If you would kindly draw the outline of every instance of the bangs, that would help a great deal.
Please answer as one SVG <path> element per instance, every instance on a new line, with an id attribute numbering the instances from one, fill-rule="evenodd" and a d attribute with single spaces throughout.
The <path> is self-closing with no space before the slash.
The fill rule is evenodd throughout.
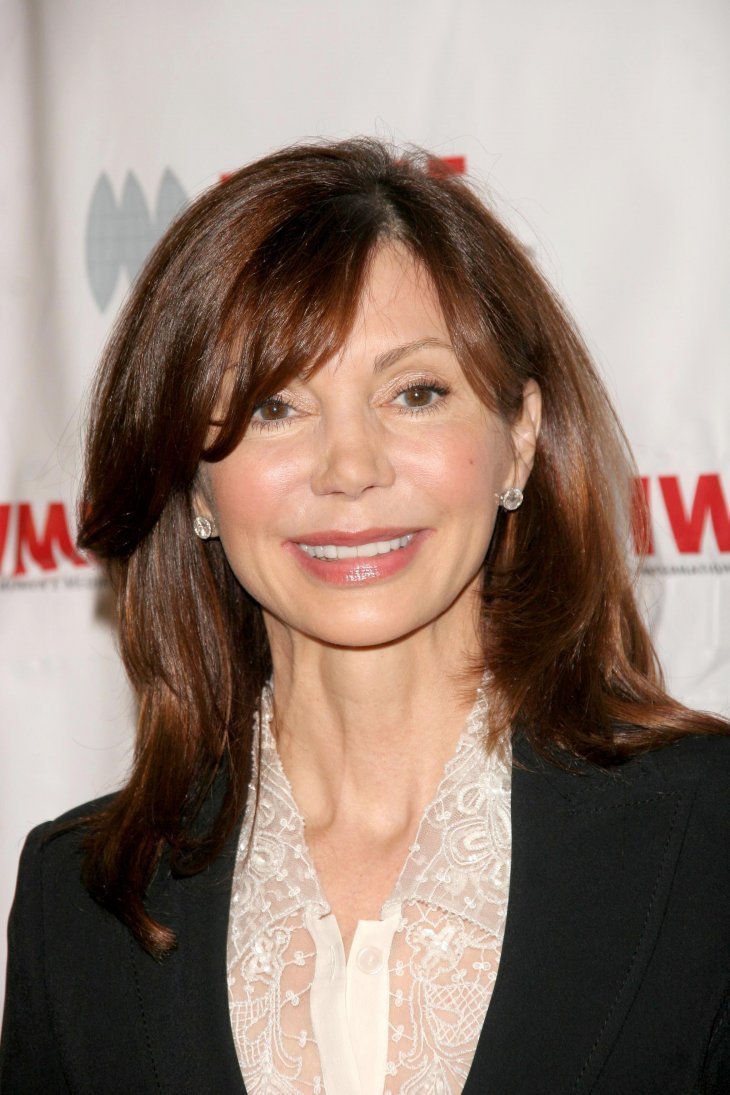
<path id="1" fill-rule="evenodd" d="M 297 378 L 306 379 L 342 349 L 352 329 L 371 261 L 379 242 L 398 237 L 396 220 L 390 208 L 383 217 L 383 204 L 369 195 L 349 194 L 296 213 L 261 240 L 241 267 L 224 306 L 221 333 L 213 355 L 219 363 L 216 434 L 200 455 L 203 460 L 218 461 L 229 454 L 242 438 L 256 406 Z"/>

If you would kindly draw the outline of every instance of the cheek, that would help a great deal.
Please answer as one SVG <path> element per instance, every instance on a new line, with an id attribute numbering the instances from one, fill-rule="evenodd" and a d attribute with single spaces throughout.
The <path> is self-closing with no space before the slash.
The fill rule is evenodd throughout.
<path id="1" fill-rule="evenodd" d="M 235 452 L 210 469 L 208 476 L 209 492 L 219 531 L 226 547 L 235 547 L 235 541 L 254 539 L 268 531 L 272 533 L 285 515 L 287 498 L 291 496 L 292 482 L 292 466 L 280 462 L 272 463 L 255 457 L 253 452 L 250 456 Z"/>
<path id="2" fill-rule="evenodd" d="M 462 429 L 452 429 L 416 454 L 410 454 L 411 478 L 440 500 L 447 509 L 454 510 L 474 507 L 475 515 L 480 512 L 487 518 L 496 515 L 496 497 L 504 487 L 510 469 L 510 449 L 502 434 L 487 433 L 466 426 Z"/>
<path id="3" fill-rule="evenodd" d="M 240 583 L 253 598 L 265 607 L 269 607 L 276 576 L 270 565 L 272 549 L 285 535 L 285 520 L 291 507 L 287 501 L 291 487 L 289 478 L 279 465 L 272 467 L 266 462 L 236 452 L 211 468 L 208 475 L 208 492 L 222 546 L 231 569 Z"/>

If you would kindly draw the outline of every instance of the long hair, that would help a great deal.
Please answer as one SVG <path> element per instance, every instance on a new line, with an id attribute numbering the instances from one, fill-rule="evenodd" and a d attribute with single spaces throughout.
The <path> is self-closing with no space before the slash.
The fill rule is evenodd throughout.
<path id="1" fill-rule="evenodd" d="M 495 741 L 519 730 L 544 754 L 563 753 L 609 765 L 692 732 L 726 730 L 723 720 L 693 714 L 666 695 L 647 630 L 636 607 L 626 551 L 633 470 L 623 434 L 582 341 L 554 295 L 523 249 L 463 180 L 437 171 L 424 153 L 397 153 L 375 140 L 357 140 L 288 148 L 244 168 L 194 202 L 164 235 L 135 284 L 103 357 L 93 400 L 81 501 L 79 544 L 105 563 L 115 592 L 122 657 L 140 703 L 134 767 L 129 781 L 103 812 L 87 820 L 85 878 L 91 893 L 124 921 L 151 954 L 162 957 L 176 944 L 173 931 L 149 917 L 143 896 L 164 850 L 175 873 L 198 872 L 217 854 L 243 812 L 250 777 L 253 717 L 272 665 L 261 610 L 235 579 L 218 541 L 201 542 L 192 533 L 192 500 L 200 461 L 220 461 L 237 445 L 257 404 L 293 378 L 316 370 L 342 347 L 350 331 L 370 261 L 378 244 L 391 240 L 409 249 L 433 280 L 459 363 L 477 396 L 508 424 L 519 413 L 525 382 L 534 378 L 543 393 L 543 424 L 523 508 L 498 517 L 483 571 L 483 663 L 489 668 L 490 734 Z M 216 786 L 214 819 L 201 831 L 200 812 Z"/>

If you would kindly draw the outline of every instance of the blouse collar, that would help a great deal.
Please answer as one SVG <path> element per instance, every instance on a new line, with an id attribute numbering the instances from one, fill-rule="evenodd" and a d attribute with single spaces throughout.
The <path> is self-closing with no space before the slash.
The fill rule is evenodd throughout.
<path id="1" fill-rule="evenodd" d="M 511 845 L 510 799 L 511 757 L 509 748 L 486 748 L 487 701 L 481 687 L 463 728 L 454 755 L 447 763 L 435 795 L 425 810 L 394 889 L 380 911 L 383 920 L 407 902 L 418 901 L 434 905 L 487 929 L 494 923 L 494 907 L 507 900 Z M 280 760 L 272 728 L 272 690 L 267 686 L 262 697 L 261 716 L 255 723 L 253 769 L 249 792 L 249 805 L 239 841 L 234 901 L 243 903 L 246 908 L 259 907 L 272 922 L 302 910 L 310 910 L 310 915 L 326 916 L 331 910 L 321 888 L 306 841 L 305 826 Z"/>

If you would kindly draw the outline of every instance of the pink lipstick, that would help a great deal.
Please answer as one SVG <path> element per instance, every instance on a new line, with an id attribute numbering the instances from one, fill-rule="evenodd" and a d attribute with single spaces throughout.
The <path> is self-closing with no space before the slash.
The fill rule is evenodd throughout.
<path id="1" fill-rule="evenodd" d="M 287 542 L 285 546 L 308 574 L 324 582 L 342 585 L 360 584 L 389 578 L 403 570 L 417 553 L 429 530 L 408 528 L 384 528 L 380 527 L 350 532 L 331 530 L 308 533 L 294 541 Z"/>

